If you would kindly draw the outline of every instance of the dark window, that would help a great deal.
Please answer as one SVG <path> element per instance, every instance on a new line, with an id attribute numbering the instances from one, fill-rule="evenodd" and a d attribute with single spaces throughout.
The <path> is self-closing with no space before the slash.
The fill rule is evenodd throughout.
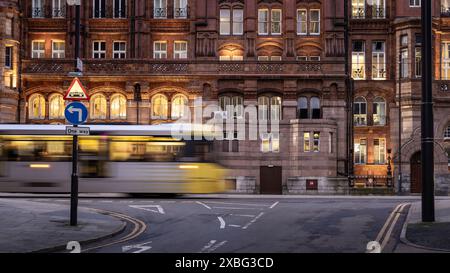
<path id="1" fill-rule="evenodd" d="M 239 141 L 235 139 L 235 140 L 232 141 L 232 152 L 239 152 Z"/>
<path id="2" fill-rule="evenodd" d="M 320 99 L 317 97 L 312 97 L 310 101 L 311 109 L 311 115 L 312 119 L 319 119 L 321 118 L 321 114 Z"/>
<path id="3" fill-rule="evenodd" d="M 106 0 L 94 0 L 94 18 L 103 18 L 107 17 L 105 15 L 106 8 L 105 6 Z"/>
<path id="4" fill-rule="evenodd" d="M 306 97 L 300 97 L 298 100 L 298 114 L 300 119 L 308 119 L 309 117 L 308 112 L 308 101 Z"/>
<path id="5" fill-rule="evenodd" d="M 117 18 L 125 18 L 126 16 L 126 0 L 114 0 L 114 17 Z"/>
<path id="6" fill-rule="evenodd" d="M 9 46 L 5 47 L 5 67 L 11 69 L 12 69 L 12 65 L 13 47 Z"/>
<path id="7" fill-rule="evenodd" d="M 222 143 L 223 147 L 222 145 L 222 152 L 229 152 L 229 142 L 231 141 L 227 140 L 223 140 Z"/>

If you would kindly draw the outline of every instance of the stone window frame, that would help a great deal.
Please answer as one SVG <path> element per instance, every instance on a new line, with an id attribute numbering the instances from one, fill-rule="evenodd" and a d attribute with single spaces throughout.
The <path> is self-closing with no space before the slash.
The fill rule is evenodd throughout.
<path id="1" fill-rule="evenodd" d="M 218 17 L 219 35 L 224 36 L 240 36 L 244 35 L 245 29 L 244 31 L 245 11 L 245 7 L 246 6 L 241 3 L 223 3 L 218 5 L 218 12 L 219 16 Z M 229 32 L 224 34 L 221 30 L 221 10 L 228 10 L 229 12 L 229 21 L 227 21 L 228 26 L 229 28 Z M 242 12 L 242 20 L 240 23 L 242 26 L 242 32 L 240 33 L 235 33 L 234 29 L 235 21 L 235 16 L 234 10 L 241 10 Z"/>
<path id="2" fill-rule="evenodd" d="M 279 36 L 283 35 L 283 17 L 284 13 L 283 11 L 283 7 L 281 3 L 275 3 L 271 4 L 263 3 L 258 5 L 257 10 L 257 31 L 256 31 L 258 36 Z M 272 31 L 274 23 L 272 19 L 274 10 L 279 11 L 280 11 L 280 21 L 278 22 L 280 25 L 280 31 L 279 33 L 275 32 L 275 33 Z M 264 10 L 268 11 L 267 12 L 267 21 L 265 21 L 267 29 L 267 32 L 260 32 L 260 19 L 259 15 L 260 11 Z"/>
<path id="3" fill-rule="evenodd" d="M 323 98 L 321 98 L 319 94 L 314 91 L 310 92 L 308 91 L 304 91 L 297 95 L 297 118 L 302 120 L 321 119 L 322 119 L 323 112 L 322 110 Z M 301 99 L 305 97 L 307 105 L 307 108 L 300 108 L 300 99 Z M 319 104 L 319 108 L 312 108 L 312 100 L 317 97 Z M 307 111 L 307 117 L 303 118 L 301 118 L 301 114 L 300 110 L 302 109 L 306 109 Z M 314 114 L 313 110 L 315 109 L 319 109 L 320 113 L 318 118 L 314 118 Z"/>
<path id="4" fill-rule="evenodd" d="M 127 113 L 128 115 L 127 106 L 127 100 L 126 96 L 120 93 L 115 93 L 117 94 L 112 95 L 110 99 L 109 107 L 110 119 L 125 120 L 127 119 Z M 116 115 L 114 114 L 113 116 L 113 108 L 115 100 L 119 100 L 119 107 L 118 112 L 120 112 Z M 121 115 L 122 110 L 121 107 L 121 100 L 125 101 L 124 102 L 124 105 L 123 105 L 125 113 L 125 115 Z"/>

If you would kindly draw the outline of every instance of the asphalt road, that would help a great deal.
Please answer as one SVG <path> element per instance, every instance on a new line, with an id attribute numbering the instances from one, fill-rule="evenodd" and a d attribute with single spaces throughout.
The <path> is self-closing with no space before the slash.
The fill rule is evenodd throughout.
<path id="1" fill-rule="evenodd" d="M 88 198 L 80 199 L 79 206 L 116 212 L 130 216 L 145 223 L 142 233 L 136 234 L 136 228 L 130 223 L 124 233 L 108 240 L 82 247 L 85 251 L 93 253 L 301 253 L 309 252 L 318 253 L 364 253 L 368 243 L 377 239 L 383 246 L 383 252 L 391 252 L 395 249 L 407 209 L 400 211 L 398 204 L 408 203 L 409 200 L 392 198 L 332 198 L 279 198 L 275 196 L 264 198 L 172 198 L 168 199 L 154 198 L 145 199 L 127 198 Z M 68 203 L 69 199 L 59 198 L 33 200 L 41 202 L 54 202 Z M 116 242 L 134 231 L 135 236 L 128 241 Z M 394 210 L 398 211 L 398 216 L 394 217 Z"/>

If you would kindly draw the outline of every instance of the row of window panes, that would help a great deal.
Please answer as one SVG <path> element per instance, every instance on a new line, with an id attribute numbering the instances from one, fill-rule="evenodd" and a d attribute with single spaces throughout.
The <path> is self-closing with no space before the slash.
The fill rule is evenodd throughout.
<path id="1" fill-rule="evenodd" d="M 374 139 L 373 142 L 373 163 L 376 164 L 386 164 L 386 140 L 381 138 L 379 139 Z M 354 147 L 354 158 L 355 164 L 367 164 L 367 140 L 365 139 L 358 139 L 360 140 L 356 140 Z"/>
<path id="2" fill-rule="evenodd" d="M 29 101 L 29 119 L 45 119 L 46 113 L 46 101 L 44 96 L 38 94 L 31 97 Z M 126 119 L 126 99 L 124 96 L 116 95 L 111 98 L 110 103 L 110 113 L 111 119 Z M 55 95 L 50 98 L 48 106 L 49 114 L 49 119 L 64 119 L 65 102 L 62 95 Z M 102 96 L 94 96 L 90 102 L 91 107 L 90 116 L 93 119 L 106 119 L 106 99 Z"/>
<path id="3" fill-rule="evenodd" d="M 92 0 L 92 6 L 93 18 L 106 18 L 106 0 Z M 127 0 L 113 0 L 113 18 L 126 18 Z M 66 7 L 66 0 L 53 0 L 52 9 L 52 17 L 57 18 L 61 18 L 65 17 Z M 167 18 L 167 0 L 154 0 L 154 18 Z M 174 18 L 187 18 L 187 0 L 174 0 Z M 44 9 L 44 0 L 32 0 L 32 18 L 45 18 Z"/>
<path id="4" fill-rule="evenodd" d="M 45 41 L 43 40 L 35 40 L 33 41 L 32 42 L 32 58 L 44 58 L 45 56 Z M 63 41 L 59 41 L 53 40 L 52 43 L 52 58 L 65 58 L 65 42 Z"/>
<path id="5" fill-rule="evenodd" d="M 351 2 L 352 8 L 351 15 L 352 13 L 352 18 L 357 19 L 365 19 L 367 15 L 367 9 L 366 5 L 371 4 L 372 17 L 370 18 L 377 19 L 382 19 L 386 18 L 386 5 L 385 0 L 373 0 L 370 2 L 365 3 L 368 0 L 352 0 Z"/>
<path id="6" fill-rule="evenodd" d="M 355 126 L 367 126 L 367 103 L 366 99 L 362 97 L 359 97 L 354 100 L 354 122 Z M 373 112 L 372 116 L 373 120 L 373 125 L 378 126 L 382 126 L 386 125 L 386 103 L 383 98 L 377 97 L 373 103 Z"/>
<path id="7" fill-rule="evenodd" d="M 381 41 L 376 41 L 372 43 L 372 79 L 377 80 L 382 80 L 386 79 L 386 63 L 385 42 Z M 365 41 L 353 41 L 352 48 L 352 78 L 361 80 L 362 79 L 366 79 L 366 71 L 365 48 Z"/>

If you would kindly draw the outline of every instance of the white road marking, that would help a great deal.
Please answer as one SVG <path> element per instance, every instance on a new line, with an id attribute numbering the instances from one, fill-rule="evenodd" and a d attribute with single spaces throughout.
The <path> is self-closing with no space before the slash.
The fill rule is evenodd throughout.
<path id="1" fill-rule="evenodd" d="M 152 248 L 151 246 L 144 246 L 151 243 L 152 243 L 152 241 L 148 241 L 150 242 L 147 242 L 139 244 L 124 246 L 122 248 L 122 252 L 126 252 L 133 249 L 139 249 L 136 251 L 131 252 L 133 253 L 140 253 L 148 250 Z"/>
<path id="2" fill-rule="evenodd" d="M 176 203 L 176 201 L 161 201 L 161 203 Z"/>
<path id="3" fill-rule="evenodd" d="M 165 213 L 162 207 L 158 205 L 129 205 L 129 207 L 136 208 L 136 209 L 140 209 L 152 212 L 163 214 L 165 214 Z"/>
<path id="4" fill-rule="evenodd" d="M 220 223 L 220 229 L 224 229 L 226 224 L 225 223 L 225 222 L 223 218 L 219 216 L 220 217 L 216 217 L 219 219 Z"/>
<path id="5" fill-rule="evenodd" d="M 256 204 L 240 203 L 230 203 L 226 202 L 210 201 L 205 201 L 205 203 L 210 204 L 215 204 L 230 205 L 234 205 L 251 206 L 264 207 L 268 207 L 269 205 Z"/>
<path id="6" fill-rule="evenodd" d="M 230 225 L 232 224 L 229 225 L 227 226 L 239 228 L 242 226 L 238 225 Z"/>
<path id="7" fill-rule="evenodd" d="M 230 216 L 244 217 L 248 217 L 251 218 L 257 216 L 255 215 L 249 215 L 235 214 L 230 214 Z"/>
<path id="8" fill-rule="evenodd" d="M 244 208 L 228 207 L 214 207 L 212 208 L 219 209 L 224 209 L 239 210 L 262 210 L 264 209 L 258 208 Z"/>
<path id="9" fill-rule="evenodd" d="M 398 204 L 391 213 L 385 223 L 377 236 L 375 241 L 380 242 L 380 239 L 381 241 L 383 234 L 384 236 L 385 230 L 386 230 L 388 226 L 391 221 L 391 220 L 394 216 L 396 212 L 402 204 Z"/>
<path id="10" fill-rule="evenodd" d="M 207 252 L 205 253 L 210 253 L 216 250 L 220 247 L 224 245 L 226 242 L 227 244 L 227 241 L 223 241 L 217 244 L 213 245 L 205 250 Z"/>
<path id="11" fill-rule="evenodd" d="M 262 212 L 254 218 L 241 229 L 246 229 L 252 224 L 256 222 L 260 217 L 264 215 L 264 212 Z"/>
<path id="12" fill-rule="evenodd" d="M 276 202 L 269 207 L 271 209 L 272 209 L 279 204 L 279 201 Z"/>
<path id="13" fill-rule="evenodd" d="M 216 240 L 211 240 L 208 244 L 204 246 L 200 252 L 201 253 L 212 247 L 216 242 Z"/>
<path id="14" fill-rule="evenodd" d="M 103 200 L 99 202 L 106 203 L 113 203 L 113 201 L 111 200 Z"/>
<path id="15" fill-rule="evenodd" d="M 199 201 L 196 201 L 196 203 L 205 207 L 206 208 L 211 210 L 211 207 L 210 207 L 204 203 Z"/>
<path id="16" fill-rule="evenodd" d="M 378 242 L 380 245 L 380 252 L 382 252 L 383 248 L 386 246 L 389 241 L 393 231 L 399 218 L 401 213 L 406 206 L 410 204 L 408 203 L 401 203 L 400 205 L 399 203 L 391 213 L 380 231 L 377 236 L 375 242 Z"/>

